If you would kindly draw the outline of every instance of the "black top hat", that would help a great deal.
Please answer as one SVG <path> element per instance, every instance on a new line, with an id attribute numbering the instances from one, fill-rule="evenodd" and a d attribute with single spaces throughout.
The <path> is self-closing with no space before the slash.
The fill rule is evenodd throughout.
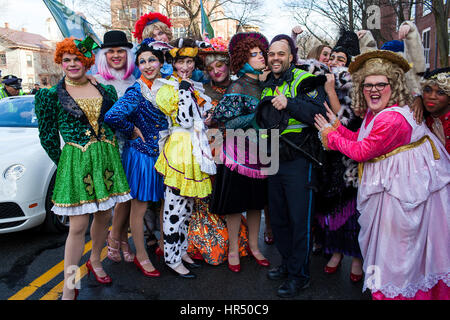
<path id="1" fill-rule="evenodd" d="M 4 77 L 3 76 L 2 82 L 6 85 L 19 90 L 20 89 L 22 89 L 22 84 L 21 86 L 22 79 L 17 77 L 13 75 L 8 75 Z"/>
<path id="2" fill-rule="evenodd" d="M 115 30 L 111 30 L 113 31 L 109 31 L 104 34 L 104 40 L 102 45 L 101 48 L 121 47 L 125 47 L 132 48 L 133 44 L 129 42 L 127 38 L 125 33 L 123 31 Z"/>

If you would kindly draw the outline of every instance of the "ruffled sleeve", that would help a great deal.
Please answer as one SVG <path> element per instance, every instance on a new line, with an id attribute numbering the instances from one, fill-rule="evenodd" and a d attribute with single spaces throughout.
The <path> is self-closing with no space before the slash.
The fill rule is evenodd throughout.
<path id="1" fill-rule="evenodd" d="M 254 116 L 254 113 L 259 102 L 256 98 L 239 94 L 225 94 L 214 110 L 214 114 L 213 117 L 216 121 L 225 123 L 226 128 L 234 129 L 239 128 L 244 128 L 249 126 Z"/>
<path id="2" fill-rule="evenodd" d="M 158 89 L 156 96 L 156 103 L 160 110 L 165 114 L 171 118 L 172 123 L 176 123 L 176 119 L 177 115 L 179 98 L 178 93 L 174 86 L 167 84 Z"/>
<path id="3" fill-rule="evenodd" d="M 57 165 L 61 154 L 61 149 L 58 122 L 58 110 L 59 108 L 57 98 L 57 94 L 55 88 L 47 89 L 43 89 L 39 90 L 35 97 L 35 111 L 38 121 L 39 136 L 41 144 L 44 149 L 53 162 Z"/>
<path id="4" fill-rule="evenodd" d="M 135 83 L 132 87 L 128 88 L 124 95 L 120 98 L 106 114 L 105 117 L 105 122 L 122 133 L 127 137 L 131 137 L 134 128 L 134 124 L 128 120 L 128 116 L 137 108 L 142 97 L 139 84 Z"/>
<path id="5" fill-rule="evenodd" d="M 391 112 L 384 112 L 377 117 L 374 121 L 373 127 L 369 135 L 360 141 L 351 140 L 342 135 L 338 130 L 331 131 L 327 136 L 328 141 L 327 145 L 329 149 L 339 151 L 355 161 L 364 162 L 382 155 L 410 142 L 412 132 L 412 128 L 404 117 L 398 113 L 393 111 Z"/>

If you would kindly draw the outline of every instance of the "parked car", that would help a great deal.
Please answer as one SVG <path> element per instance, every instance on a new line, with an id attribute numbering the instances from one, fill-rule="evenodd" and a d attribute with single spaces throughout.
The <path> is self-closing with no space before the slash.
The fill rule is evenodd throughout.
<path id="1" fill-rule="evenodd" d="M 40 144 L 37 120 L 34 109 L 34 96 L 19 96 L 0 99 L 0 213 L 0 234 L 25 230 L 39 226 L 49 231 L 58 232 L 67 232 L 69 220 L 65 217 L 55 215 L 51 210 L 52 204 L 51 199 L 56 173 L 56 167 Z"/>

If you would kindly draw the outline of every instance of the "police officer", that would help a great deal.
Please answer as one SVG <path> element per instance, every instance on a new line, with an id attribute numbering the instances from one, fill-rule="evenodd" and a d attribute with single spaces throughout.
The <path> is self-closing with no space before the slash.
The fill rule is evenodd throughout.
<path id="1" fill-rule="evenodd" d="M 24 93 L 22 89 L 22 79 L 17 77 L 13 75 L 8 75 L 4 77 L 3 76 L 2 82 L 3 86 L 0 89 L 0 99 L 2 99 L 6 97 L 23 95 Z"/>
<path id="2" fill-rule="evenodd" d="M 300 290 L 308 287 L 310 282 L 309 262 L 311 245 L 311 223 L 314 210 L 314 195 L 316 171 L 320 164 L 320 160 L 318 156 L 322 150 L 317 137 L 317 131 L 314 126 L 314 115 L 318 113 L 325 114 L 325 108 L 326 94 L 322 85 L 318 84 L 316 77 L 295 67 L 296 53 L 295 45 L 288 35 L 279 35 L 273 39 L 268 52 L 268 66 L 271 71 L 263 85 L 262 98 L 260 106 L 267 106 L 258 111 L 257 117 L 258 125 L 263 128 L 275 128 L 269 123 L 276 118 L 285 123 L 278 126 L 280 130 L 279 157 L 279 169 L 277 173 L 269 176 L 269 213 L 276 246 L 282 257 L 282 265 L 269 271 L 268 278 L 273 280 L 286 279 L 278 289 L 277 295 L 284 298 L 294 297 Z M 274 118 L 274 113 L 282 114 Z"/>

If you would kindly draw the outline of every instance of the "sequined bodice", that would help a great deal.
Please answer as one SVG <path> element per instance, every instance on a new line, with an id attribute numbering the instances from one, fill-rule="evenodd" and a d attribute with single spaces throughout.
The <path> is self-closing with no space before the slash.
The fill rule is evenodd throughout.
<path id="1" fill-rule="evenodd" d="M 87 117 L 90 124 L 94 130 L 97 135 L 98 133 L 99 127 L 98 123 L 98 119 L 100 115 L 103 100 L 100 96 L 99 98 L 81 98 L 75 99 L 76 102 L 80 107 L 83 111 L 86 116 Z"/>

